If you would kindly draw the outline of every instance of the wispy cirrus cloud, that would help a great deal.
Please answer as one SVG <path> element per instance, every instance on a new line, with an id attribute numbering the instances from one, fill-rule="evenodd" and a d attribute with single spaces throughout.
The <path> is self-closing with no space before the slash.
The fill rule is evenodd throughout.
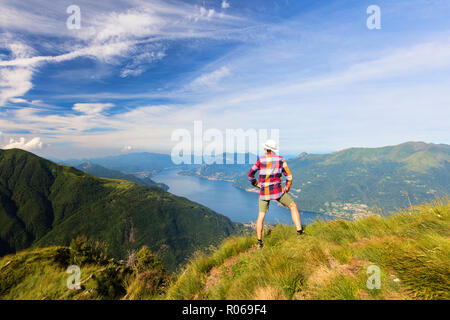
<path id="1" fill-rule="evenodd" d="M 194 88 L 206 88 L 217 84 L 224 78 L 230 75 L 230 68 L 226 66 L 222 66 L 222 67 L 218 69 L 208 73 L 205 73 L 201 75 L 192 81 L 189 85 L 189 87 Z"/>
<path id="2" fill-rule="evenodd" d="M 137 76 L 141 74 L 146 71 L 149 65 L 154 62 L 160 60 L 164 58 L 166 54 L 163 48 L 161 48 L 160 51 L 153 50 L 145 51 L 134 56 L 131 62 L 125 65 L 120 74 L 121 77 L 124 78 L 131 76 Z"/>
<path id="3" fill-rule="evenodd" d="M 32 82 L 32 77 L 34 70 L 33 66 L 28 65 L 22 66 L 14 66 L 0 68 L 0 106 L 4 105 L 8 100 L 23 95 L 33 87 Z M 36 52 L 26 44 L 15 41 L 12 35 L 6 33 L 6 37 L 0 42 L 0 46 L 1 46 L 9 50 L 11 59 L 25 59 L 33 55 Z"/>
<path id="4" fill-rule="evenodd" d="M 120 72 L 121 77 L 137 76 L 146 71 L 149 65 L 166 57 L 165 49 L 170 41 L 186 39 L 213 39 L 233 37 L 233 34 L 239 34 L 243 19 L 226 14 L 216 15 L 214 10 L 181 2 L 170 2 L 156 0 L 148 1 L 133 1 L 113 1 L 109 7 L 94 5 L 87 1 L 78 1 L 82 14 L 82 28 L 78 31 L 62 29 L 67 16 L 60 4 L 56 6 L 59 12 L 44 1 L 37 1 L 49 10 L 49 14 L 42 18 L 41 9 L 37 10 L 36 2 L 30 3 L 26 13 L 29 19 L 23 20 L 24 2 L 8 1 L 0 3 L 0 26 L 8 33 L 14 33 L 20 30 L 39 35 L 57 37 L 60 43 L 57 48 L 52 44 L 48 45 L 56 54 L 39 55 L 39 52 L 32 52 L 32 48 L 17 40 L 11 44 L 8 38 L 1 46 L 11 52 L 10 58 L 0 60 L 0 107 L 10 99 L 24 96 L 33 86 L 32 81 L 34 72 L 45 63 L 59 63 L 80 58 L 88 58 L 108 63 L 119 64 L 133 56 L 132 61 L 127 61 Z"/>
<path id="5" fill-rule="evenodd" d="M 73 105 L 73 110 L 89 115 L 94 115 L 99 114 L 106 110 L 111 108 L 115 105 L 111 103 L 77 103 Z"/>

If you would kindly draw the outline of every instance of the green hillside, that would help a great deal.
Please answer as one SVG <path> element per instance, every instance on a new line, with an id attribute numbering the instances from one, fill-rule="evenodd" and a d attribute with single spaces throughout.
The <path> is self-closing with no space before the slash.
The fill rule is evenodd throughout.
<path id="1" fill-rule="evenodd" d="M 78 169 L 88 174 L 103 178 L 116 179 L 124 180 L 129 181 L 141 186 L 156 186 L 161 188 L 166 191 L 170 188 L 163 183 L 158 183 L 147 177 L 140 178 L 132 174 L 127 174 L 119 171 L 106 168 L 91 162 L 85 162 L 75 167 Z"/>
<path id="2" fill-rule="evenodd" d="M 96 244 L 80 240 L 73 241 L 70 247 L 53 247 L 23 251 L 17 254 L 0 258 L 0 299 L 243 299 L 365 299 L 450 299 L 450 202 L 448 198 L 409 208 L 394 214 L 388 218 L 371 216 L 355 221 L 338 220 L 326 222 L 317 222 L 306 227 L 304 235 L 298 238 L 293 227 L 279 225 L 264 232 L 264 249 L 255 249 L 255 236 L 233 236 L 227 239 L 216 249 L 198 251 L 184 269 L 175 274 L 168 275 L 150 251 L 144 248 L 125 262 L 107 258 Z M 77 290 L 68 290 L 66 285 L 69 274 L 64 272 L 69 264 L 81 265 L 81 288 Z M 367 287 L 369 265 L 380 267 L 380 289 Z"/>
<path id="3" fill-rule="evenodd" d="M 90 162 L 112 170 L 128 173 L 144 173 L 150 175 L 156 174 L 157 173 L 164 169 L 176 167 L 173 163 L 170 155 L 168 154 L 151 153 L 145 152 L 140 152 L 138 153 L 130 153 L 97 158 L 83 159 L 78 159 L 56 160 L 55 162 L 76 167 L 83 163 Z"/>
<path id="4" fill-rule="evenodd" d="M 91 176 L 71 167 L 57 165 L 28 152 L 14 149 L 12 150 L 0 150 L 0 255 L 22 250 L 31 247 L 42 247 L 54 245 L 68 245 L 70 241 L 80 235 L 85 235 L 89 238 L 101 240 L 106 243 L 111 254 L 117 258 L 124 258 L 132 250 L 136 250 L 146 245 L 159 254 L 168 268 L 173 270 L 188 256 L 195 250 L 216 243 L 239 229 L 239 225 L 205 207 L 181 197 L 175 196 L 159 188 L 150 186 L 137 186 L 133 183 L 124 180 L 104 179 Z"/>
<path id="5" fill-rule="evenodd" d="M 14 255 L 9 255 L 0 259 L 0 300 L 94 300 L 105 299 L 138 298 L 143 296 L 147 299 L 158 298 L 163 291 L 169 280 L 169 275 L 158 258 L 146 246 L 131 256 L 126 262 L 117 260 L 107 256 L 101 244 L 81 238 L 77 238 L 71 242 L 70 247 L 49 247 L 22 251 Z M 70 271 L 69 266 L 78 266 L 78 270 Z M 79 283 L 75 282 L 77 274 L 79 278 Z"/>
<path id="6" fill-rule="evenodd" d="M 339 217 L 354 218 L 366 215 L 369 212 L 381 209 L 385 215 L 390 211 L 416 204 L 438 197 L 442 197 L 450 194 L 450 146 L 443 144 L 428 144 L 420 142 L 408 142 L 401 145 L 378 148 L 352 148 L 329 154 L 302 154 L 296 158 L 287 161 L 294 178 L 290 193 L 302 210 L 318 212 L 325 212 Z M 233 179 L 235 186 L 245 189 L 250 188 L 246 170 Z"/>

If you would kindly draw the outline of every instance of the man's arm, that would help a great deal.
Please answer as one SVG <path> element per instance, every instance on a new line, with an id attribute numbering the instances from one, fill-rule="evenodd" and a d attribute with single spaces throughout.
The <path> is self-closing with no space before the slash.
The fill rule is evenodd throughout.
<path id="1" fill-rule="evenodd" d="M 253 165 L 248 174 L 248 177 L 251 184 L 258 187 L 258 188 L 260 187 L 258 181 L 257 183 L 257 179 L 255 177 L 256 172 L 260 169 L 260 162 L 259 157 L 257 161 L 257 162 Z"/>
<path id="2" fill-rule="evenodd" d="M 292 184 L 292 180 L 293 178 L 290 170 L 288 167 L 286 160 L 283 159 L 283 166 L 282 171 L 283 173 L 286 177 L 286 184 L 285 191 L 286 193 L 289 192 L 290 189 Z"/>

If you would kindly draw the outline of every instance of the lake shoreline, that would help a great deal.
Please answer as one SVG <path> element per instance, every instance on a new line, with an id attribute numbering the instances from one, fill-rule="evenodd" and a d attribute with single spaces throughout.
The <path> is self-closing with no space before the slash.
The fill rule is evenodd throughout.
<path id="1" fill-rule="evenodd" d="M 250 187 L 246 190 L 234 186 L 231 182 L 218 179 L 209 179 L 196 175 L 188 175 L 181 173 L 182 171 L 175 169 L 165 170 L 153 176 L 152 179 L 157 182 L 161 182 L 169 185 L 169 192 L 175 195 L 184 197 L 207 207 L 214 211 L 227 217 L 234 222 L 246 224 L 255 222 L 258 215 L 258 190 Z M 276 202 L 270 208 L 266 216 L 265 222 L 272 224 L 282 224 L 293 225 L 289 209 L 282 206 L 278 206 Z M 333 220 L 335 217 L 321 213 L 299 210 L 301 216 L 302 224 L 309 224 L 313 222 L 317 219 L 322 221 Z"/>

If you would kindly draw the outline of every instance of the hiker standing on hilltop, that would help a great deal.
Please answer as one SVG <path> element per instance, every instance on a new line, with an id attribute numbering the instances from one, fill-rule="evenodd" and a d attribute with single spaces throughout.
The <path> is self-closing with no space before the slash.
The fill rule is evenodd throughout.
<path id="1" fill-rule="evenodd" d="M 284 206 L 291 210 L 291 216 L 297 230 L 297 234 L 301 235 L 303 231 L 297 206 L 293 199 L 287 194 L 292 184 L 292 175 L 288 167 L 285 159 L 275 153 L 278 149 L 275 141 L 271 140 L 267 140 L 263 146 L 265 151 L 265 155 L 258 158 L 257 162 L 253 165 L 248 174 L 251 184 L 260 188 L 259 205 L 259 213 L 256 225 L 257 235 L 257 244 L 258 248 L 263 248 L 262 235 L 263 223 L 265 215 L 269 208 L 270 200 L 276 200 Z M 282 174 L 286 176 L 286 188 L 282 187 Z M 259 170 L 259 184 L 255 177 L 255 173 Z"/>

